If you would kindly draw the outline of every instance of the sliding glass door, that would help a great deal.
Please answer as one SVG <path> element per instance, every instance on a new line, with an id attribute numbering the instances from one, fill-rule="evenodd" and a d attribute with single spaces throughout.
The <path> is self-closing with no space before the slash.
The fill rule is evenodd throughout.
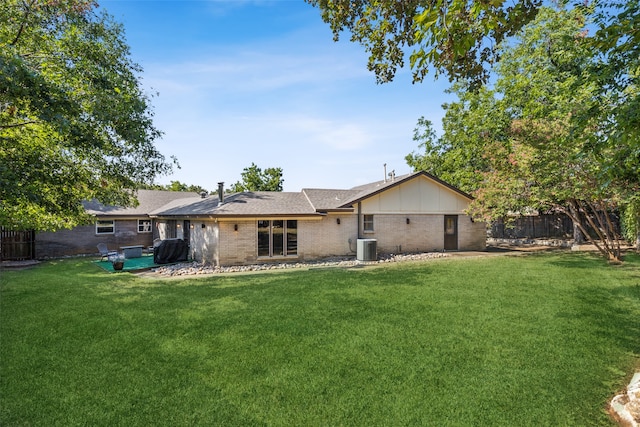
<path id="1" fill-rule="evenodd" d="M 258 257 L 274 257 L 293 256 L 297 255 L 297 220 L 258 220 L 258 226 L 257 237 Z"/>

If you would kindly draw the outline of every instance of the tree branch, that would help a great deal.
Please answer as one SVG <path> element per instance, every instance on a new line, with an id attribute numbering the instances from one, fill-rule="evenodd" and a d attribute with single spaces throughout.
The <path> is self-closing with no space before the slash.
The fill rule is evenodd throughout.
<path id="1" fill-rule="evenodd" d="M 599 252 L 605 256 L 608 256 L 606 249 L 601 247 L 601 245 L 594 239 L 593 239 L 584 226 L 580 217 L 580 212 L 582 209 L 579 202 L 576 200 L 572 200 L 568 202 L 573 209 L 568 209 L 560 205 L 560 210 L 572 219 L 574 225 L 578 227 L 581 232 L 588 242 L 592 243 L 597 248 Z"/>
<path id="2" fill-rule="evenodd" d="M 25 1 L 23 0 L 22 3 L 25 10 L 24 18 L 16 35 L 14 39 L 10 44 L 11 46 L 15 46 L 20 38 L 23 32 L 25 27 L 32 7 L 35 1 L 36 0 L 32 0 L 29 4 Z"/>
<path id="3" fill-rule="evenodd" d="M 18 127 L 27 125 L 31 124 L 35 124 L 39 122 L 37 121 L 32 120 L 30 121 L 23 122 L 21 123 L 17 123 L 5 125 L 0 125 L 0 129 L 5 129 Z"/>

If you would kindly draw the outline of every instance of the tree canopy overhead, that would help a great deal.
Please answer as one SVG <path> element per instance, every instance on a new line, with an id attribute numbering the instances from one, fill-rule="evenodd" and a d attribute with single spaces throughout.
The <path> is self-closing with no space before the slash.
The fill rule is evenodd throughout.
<path id="1" fill-rule="evenodd" d="M 517 2 L 468 0 L 408 0 L 404 1 L 390 0 L 305 0 L 320 8 L 323 20 L 329 24 L 334 34 L 334 40 L 338 40 L 342 32 L 348 32 L 352 41 L 363 45 L 369 55 L 368 68 L 375 73 L 378 82 L 382 83 L 392 81 L 397 69 L 404 66 L 407 51 L 411 52 L 410 61 L 415 81 L 422 81 L 432 66 L 437 74 L 446 73 L 452 81 L 471 78 L 482 82 L 488 77 L 487 68 L 497 60 L 496 48 L 502 40 L 514 34 L 524 25 L 534 19 L 542 0 L 526 0 Z"/>
<path id="2" fill-rule="evenodd" d="M 517 1 L 489 0 L 304 0 L 320 9 L 322 18 L 330 27 L 336 41 L 343 34 L 347 34 L 351 41 L 361 44 L 369 55 L 368 69 L 374 72 L 379 83 L 392 81 L 397 69 L 404 67 L 407 55 L 413 72 L 414 82 L 422 81 L 431 69 L 437 75 L 446 74 L 451 82 L 463 80 L 472 82 L 474 87 L 486 82 L 493 66 L 500 60 L 499 44 L 515 35 L 527 24 L 533 21 L 544 2 L 540 0 L 521 0 Z M 591 35 L 593 43 L 604 55 L 612 73 L 623 63 L 637 61 L 640 43 L 640 17 L 638 0 L 618 1 L 596 0 L 592 1 L 576 0 L 563 0 L 557 4 L 568 5 L 594 15 L 598 30 Z M 614 57 L 617 64 L 610 63 Z"/>
<path id="3" fill-rule="evenodd" d="M 153 180 L 158 174 L 168 173 L 173 167 L 156 148 L 153 143 L 162 133 L 153 126 L 150 98 L 142 89 L 140 79 L 141 68 L 131 60 L 129 49 L 125 41 L 123 27 L 106 14 L 96 12 L 96 2 L 89 0 L 4 0 L 0 5 L 0 225 L 15 229 L 54 230 L 63 227 L 70 227 L 86 221 L 82 201 L 96 199 L 104 203 L 124 206 L 135 204 L 135 189 Z"/>

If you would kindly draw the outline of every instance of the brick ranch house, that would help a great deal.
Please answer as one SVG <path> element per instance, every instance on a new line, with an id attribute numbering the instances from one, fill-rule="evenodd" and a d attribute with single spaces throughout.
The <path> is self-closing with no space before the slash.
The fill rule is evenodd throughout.
<path id="1" fill-rule="evenodd" d="M 122 208 L 103 206 L 96 203 L 87 204 L 86 209 L 98 218 L 95 225 L 49 233 L 36 234 L 37 257 L 95 253 L 97 244 L 104 241 L 111 249 L 131 245 L 151 246 L 154 239 L 178 238 L 189 242 L 190 258 L 214 265 L 237 265 L 273 261 L 302 261 L 334 256 L 356 256 L 361 241 L 375 241 L 377 253 L 403 253 L 454 250 L 480 251 L 486 249 L 486 224 L 472 221 L 464 212 L 472 198 L 467 194 L 426 172 L 417 172 L 345 190 L 331 189 L 304 189 L 299 192 L 245 192 L 225 195 L 221 183 L 217 196 L 162 191 L 140 190 L 138 197 L 141 204 L 136 208 Z"/>

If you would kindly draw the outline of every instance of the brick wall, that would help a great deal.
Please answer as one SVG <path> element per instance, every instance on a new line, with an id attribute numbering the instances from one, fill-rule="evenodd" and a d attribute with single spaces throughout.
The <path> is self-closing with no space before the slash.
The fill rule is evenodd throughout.
<path id="1" fill-rule="evenodd" d="M 105 243 L 110 250 L 119 250 L 120 246 L 142 245 L 146 247 L 152 245 L 153 239 L 153 233 L 138 233 L 138 219 L 132 220 L 114 220 L 114 234 L 103 234 L 97 235 L 95 225 L 81 226 L 68 230 L 62 230 L 55 232 L 48 232 L 36 233 L 36 258 L 41 259 L 78 255 L 95 255 L 99 254 L 97 247 L 97 243 Z"/>
<path id="2" fill-rule="evenodd" d="M 459 250 L 472 251 L 483 251 L 486 249 L 487 233 L 487 223 L 478 221 L 472 222 L 470 216 L 460 215 L 458 221 L 458 232 Z"/>
<path id="3" fill-rule="evenodd" d="M 375 239 L 377 240 L 377 249 L 379 253 L 404 253 L 441 251 L 444 247 L 444 215 L 414 214 L 374 214 L 374 232 L 361 231 L 361 237 Z M 458 215 L 458 244 L 459 250 L 484 250 L 486 246 L 486 228 L 484 223 L 472 223 L 467 215 Z"/>
<path id="4" fill-rule="evenodd" d="M 374 232 L 368 232 L 362 231 L 361 237 L 377 239 L 377 249 L 379 253 L 397 253 L 426 252 L 442 250 L 444 244 L 443 221 L 443 215 L 424 215 L 374 214 Z M 409 218 L 409 224 L 406 223 Z"/>
<path id="5" fill-rule="evenodd" d="M 332 256 L 338 256 L 355 255 L 357 235 L 357 216 L 352 214 L 329 214 L 321 220 L 302 221 L 298 221 L 299 236 L 298 246 L 299 258 L 311 260 L 317 258 Z M 340 218 L 340 225 L 336 222 Z M 351 244 L 348 242 L 351 238 Z"/>
<path id="6" fill-rule="evenodd" d="M 224 222 L 219 222 L 220 232 L 220 256 L 219 261 L 220 265 L 232 265 L 251 264 L 257 261 L 257 220 L 250 220 L 248 221 Z M 237 231 L 234 229 L 237 224 Z"/>
<path id="7" fill-rule="evenodd" d="M 221 222 L 193 220 L 191 234 L 191 256 L 196 260 L 214 265 L 238 265 L 269 261 L 257 258 L 257 222 L 253 219 Z M 374 214 L 374 232 L 361 232 L 361 237 L 377 239 L 377 249 L 379 253 L 403 253 L 441 251 L 444 246 L 444 215 L 398 214 Z M 356 214 L 330 214 L 319 220 L 298 220 L 298 257 L 276 258 L 269 259 L 275 262 L 294 260 L 310 260 L 332 256 L 356 256 L 358 219 Z M 458 238 L 459 250 L 484 250 L 486 246 L 486 229 L 484 223 L 473 222 L 466 216 L 460 215 L 458 221 Z"/>

